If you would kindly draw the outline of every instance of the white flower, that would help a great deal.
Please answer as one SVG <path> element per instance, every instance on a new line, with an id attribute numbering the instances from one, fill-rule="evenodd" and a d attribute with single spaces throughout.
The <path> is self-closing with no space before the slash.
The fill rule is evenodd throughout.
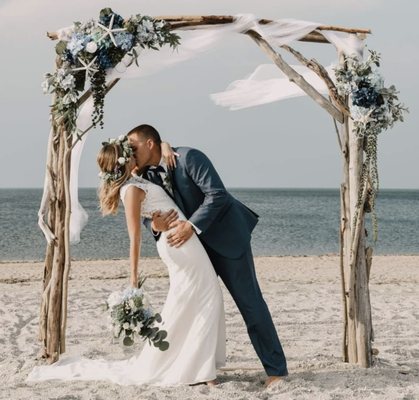
<path id="1" fill-rule="evenodd" d="M 130 299 L 132 297 L 143 296 L 143 291 L 142 289 L 134 288 L 128 288 L 124 290 L 122 294 L 124 300 Z"/>
<path id="2" fill-rule="evenodd" d="M 97 51 L 98 47 L 96 43 L 97 42 L 92 41 L 88 43 L 87 42 L 86 48 L 85 48 L 87 52 L 91 53 L 95 53 Z"/>
<path id="3" fill-rule="evenodd" d="M 125 135 L 120 135 L 118 138 L 118 139 L 120 142 L 124 141 L 125 137 Z"/>
<path id="4" fill-rule="evenodd" d="M 130 324 L 127 322 L 125 322 L 122 327 L 125 329 L 129 329 L 130 328 Z"/>
<path id="5" fill-rule="evenodd" d="M 122 296 L 121 292 L 117 291 L 116 292 L 112 292 L 108 298 L 107 302 L 109 306 L 111 309 L 122 302 Z M 102 177 L 104 174 L 105 173 L 101 172 L 98 175 Z"/>
<path id="6" fill-rule="evenodd" d="M 142 24 L 145 29 L 150 32 L 154 32 L 154 27 L 153 22 L 147 19 L 146 19 L 142 21 Z"/>
<path id="7" fill-rule="evenodd" d="M 67 41 L 71 40 L 72 35 L 74 32 L 74 27 L 72 26 L 64 28 L 58 30 L 57 32 L 58 40 Z"/>
<path id="8" fill-rule="evenodd" d="M 111 144 L 116 143 L 116 139 L 112 138 L 109 140 L 110 145 Z"/>
<path id="9" fill-rule="evenodd" d="M 120 165 L 124 165 L 126 161 L 124 157 L 119 157 L 117 161 Z"/>
<path id="10" fill-rule="evenodd" d="M 73 75 L 72 74 L 68 74 L 61 82 L 61 87 L 66 90 L 69 89 L 74 89 L 75 87 L 75 79 Z"/>

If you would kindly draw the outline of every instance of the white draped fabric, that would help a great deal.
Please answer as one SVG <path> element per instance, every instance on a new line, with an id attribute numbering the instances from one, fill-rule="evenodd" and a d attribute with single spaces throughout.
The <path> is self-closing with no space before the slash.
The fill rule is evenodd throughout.
<path id="1" fill-rule="evenodd" d="M 127 58 L 107 73 L 107 80 L 110 81 L 116 78 L 135 79 L 147 76 L 194 57 L 212 48 L 227 35 L 235 33 L 243 33 L 250 29 L 255 30 L 274 47 L 290 43 L 313 31 L 322 24 L 313 22 L 289 19 L 279 20 L 266 25 L 258 24 L 258 18 L 251 14 L 236 15 L 234 23 L 217 26 L 200 26 L 196 30 L 181 31 L 181 44 L 178 49 L 174 51 L 167 47 L 159 51 L 149 50 L 139 50 L 141 63 L 139 68 Z M 254 106 L 306 94 L 295 85 L 287 80 L 275 65 L 267 66 L 263 65 L 258 67 L 246 80 L 234 81 L 224 92 L 211 95 L 216 104 L 236 109 Z M 77 243 L 80 239 L 80 233 L 87 222 L 87 214 L 80 205 L 78 199 L 78 176 L 79 162 L 86 137 L 80 143 L 76 145 L 72 153 L 71 168 L 71 206 L 70 239 L 72 243 Z M 321 33 L 337 48 L 338 52 L 361 54 L 363 43 L 356 35 L 338 32 L 322 31 Z M 91 124 L 91 114 L 94 103 L 90 100 L 84 104 L 80 111 L 77 122 L 77 127 L 82 131 L 86 130 Z M 295 69 L 300 73 L 320 91 L 325 92 L 323 84 L 314 74 L 304 67 L 299 67 Z M 58 31 L 59 38 L 64 38 L 68 33 L 68 27 Z"/>
<path id="2" fill-rule="evenodd" d="M 294 97 L 303 96 L 307 94 L 298 86 L 294 84 L 290 84 L 289 78 L 275 65 L 271 64 L 263 64 L 258 66 L 252 74 L 245 79 L 232 82 L 225 91 L 219 93 L 211 94 L 212 100 L 218 105 L 231 108 L 229 110 L 237 110 L 277 101 Z M 319 92 L 323 94 L 327 94 L 328 90 L 323 80 L 315 73 L 304 66 L 295 65 L 290 66 L 298 73 L 312 86 Z M 332 65 L 326 68 L 329 75 L 333 78 L 333 68 Z"/>

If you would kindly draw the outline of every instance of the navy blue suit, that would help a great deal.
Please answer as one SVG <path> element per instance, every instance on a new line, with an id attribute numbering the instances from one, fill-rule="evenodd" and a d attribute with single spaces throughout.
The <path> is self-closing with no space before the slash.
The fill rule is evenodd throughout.
<path id="1" fill-rule="evenodd" d="M 205 248 L 217 273 L 221 278 L 235 301 L 245 321 L 251 341 L 268 375 L 287 375 L 286 360 L 269 311 L 261 292 L 257 281 L 252 253 L 250 244 L 252 232 L 258 221 L 258 215 L 236 199 L 226 190 L 217 172 L 208 157 L 199 150 L 186 147 L 173 148 L 181 156 L 177 158 L 177 167 L 169 173 L 172 184 L 174 200 L 186 217 L 191 222 L 202 231 L 198 236 Z M 143 176 L 155 183 L 155 175 L 148 170 Z M 151 222 L 148 218 L 143 223 L 151 230 Z"/>

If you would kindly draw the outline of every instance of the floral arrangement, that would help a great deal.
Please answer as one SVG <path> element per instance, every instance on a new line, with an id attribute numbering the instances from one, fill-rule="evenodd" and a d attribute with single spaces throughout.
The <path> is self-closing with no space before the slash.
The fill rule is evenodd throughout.
<path id="1" fill-rule="evenodd" d="M 350 111 L 356 136 L 364 141 L 364 149 L 366 156 L 363 166 L 357 210 L 362 206 L 362 194 L 368 185 L 367 197 L 364 207 L 365 212 L 372 212 L 372 216 L 374 235 L 374 240 L 377 240 L 377 221 L 375 211 L 375 202 L 379 186 L 377 162 L 377 137 L 383 131 L 393 126 L 396 121 L 403 121 L 404 112 L 408 111 L 398 100 L 398 92 L 393 85 L 387 88 L 384 85 L 384 81 L 378 70 L 380 63 L 380 55 L 376 52 L 370 50 L 368 58 L 364 61 L 360 61 L 355 56 L 345 57 L 345 63 L 335 68 L 336 84 L 338 92 L 341 96 L 349 96 L 350 102 Z M 358 213 L 358 211 L 354 218 L 354 224 Z"/>
<path id="2" fill-rule="evenodd" d="M 59 37 L 60 41 L 56 44 L 57 62 L 57 70 L 53 73 L 47 73 L 42 86 L 45 93 L 54 93 L 55 95 L 52 111 L 53 115 L 56 120 L 63 118 L 67 132 L 79 134 L 76 130 L 76 123 L 79 95 L 90 82 L 94 105 L 92 120 L 93 126 L 99 125 L 103 129 L 103 115 L 104 99 L 107 91 L 106 84 L 106 71 L 116 66 L 126 55 L 137 63 L 138 55 L 137 51 L 139 47 L 157 50 L 164 45 L 168 44 L 175 49 L 179 43 L 179 36 L 170 32 L 170 27 L 165 21 L 155 20 L 148 16 L 135 15 L 125 20 L 109 8 L 101 9 L 98 22 L 91 20 L 85 23 L 75 22 L 72 27 L 60 31 Z"/>
<path id="3" fill-rule="evenodd" d="M 121 135 L 117 138 L 113 138 L 108 141 L 102 142 L 102 146 L 106 146 L 110 144 L 115 144 L 119 146 L 122 152 L 121 156 L 117 160 L 116 166 L 113 171 L 106 172 L 102 170 L 99 175 L 104 181 L 108 183 L 117 180 L 122 177 L 123 173 L 122 167 L 129 163 L 130 158 L 133 155 L 133 151 L 128 141 L 128 137 L 125 135 Z"/>
<path id="4" fill-rule="evenodd" d="M 165 340 L 167 336 L 167 332 L 154 326 L 155 322 L 159 323 L 163 322 L 159 313 L 154 313 L 147 295 L 142 288 L 145 279 L 141 279 L 138 288 L 128 288 L 122 291 L 118 291 L 111 293 L 106 302 L 107 308 L 110 312 L 111 326 L 112 331 L 115 338 L 119 338 L 123 333 L 123 344 L 127 346 L 133 345 L 136 334 L 148 341 L 163 352 L 169 348 L 169 343 Z"/>

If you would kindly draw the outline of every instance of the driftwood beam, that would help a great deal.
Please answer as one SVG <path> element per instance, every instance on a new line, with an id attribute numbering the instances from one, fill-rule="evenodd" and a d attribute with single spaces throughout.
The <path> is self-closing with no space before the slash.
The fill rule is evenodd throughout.
<path id="1" fill-rule="evenodd" d="M 229 16 L 210 15 L 205 16 L 155 16 L 153 19 L 164 20 L 170 23 L 173 22 L 181 22 L 194 23 L 199 22 L 207 24 L 223 24 L 230 23 L 234 22 L 235 16 L 227 15 Z M 343 32 L 352 33 L 371 34 L 371 30 L 362 28 L 348 28 L 339 26 L 327 25 L 322 25 L 317 28 L 319 30 L 326 30 Z M 257 21 L 261 24 L 264 25 L 271 23 L 276 21 L 275 20 L 262 18 Z"/>
<path id="2" fill-rule="evenodd" d="M 342 124 L 344 120 L 344 114 L 338 109 L 328 100 L 324 97 L 298 73 L 284 61 L 280 55 L 270 46 L 268 42 L 261 37 L 257 32 L 251 30 L 246 32 L 262 49 L 289 79 L 296 84 L 309 96 L 314 100 L 331 115 L 335 119 Z"/>
<path id="3" fill-rule="evenodd" d="M 179 29 L 184 29 L 188 28 L 193 29 L 198 26 L 213 25 L 219 25 L 233 23 L 235 20 L 235 16 L 227 15 L 214 15 L 192 16 L 182 16 L 155 16 L 154 19 L 159 20 L 164 20 L 170 24 L 172 30 Z M 371 34 L 371 29 L 355 28 L 350 28 L 328 25 L 322 25 L 315 29 L 318 31 L 326 30 L 358 34 Z M 324 43 L 329 43 L 328 41 L 321 33 L 313 31 L 299 40 L 302 41 Z M 47 36 L 52 40 L 57 40 L 58 36 L 57 32 L 52 31 L 48 31 Z M 259 19 L 258 21 L 262 26 L 276 21 L 267 19 Z"/>

